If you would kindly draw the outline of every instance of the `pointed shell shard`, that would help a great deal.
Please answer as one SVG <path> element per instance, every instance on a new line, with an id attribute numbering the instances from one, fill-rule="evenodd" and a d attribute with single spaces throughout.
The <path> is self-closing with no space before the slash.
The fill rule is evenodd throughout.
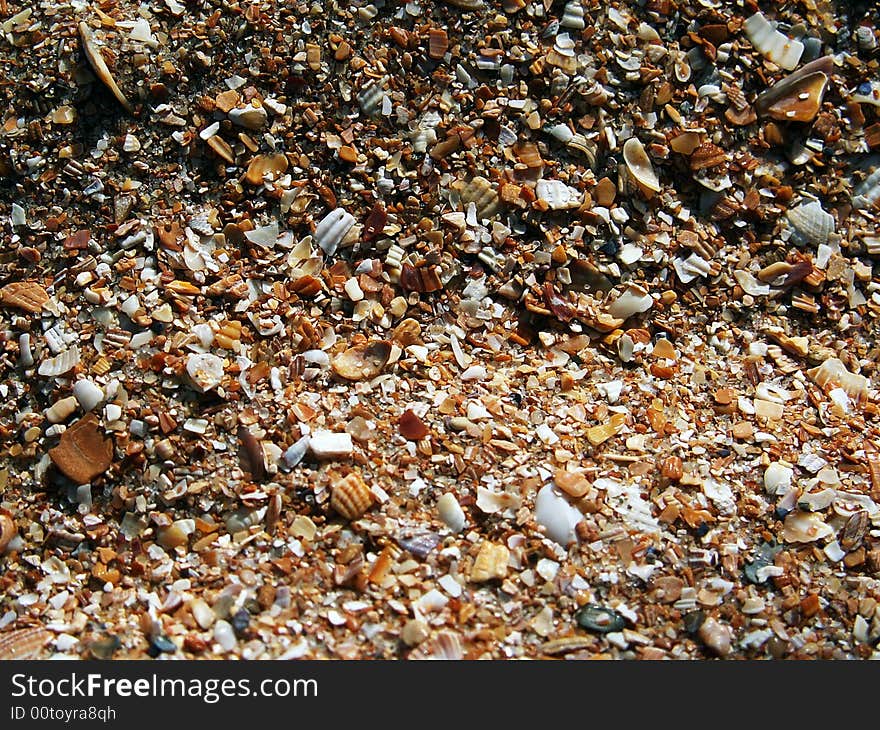
<path id="1" fill-rule="evenodd" d="M 90 27 L 84 22 L 80 22 L 78 26 L 84 52 L 90 64 L 98 77 L 111 91 L 117 99 L 129 113 L 133 112 L 132 106 L 120 89 L 110 72 L 95 42 Z"/>
<path id="2" fill-rule="evenodd" d="M 635 137 L 630 137 L 623 146 L 623 155 L 628 171 L 640 186 L 650 191 L 659 192 L 661 188 L 659 181 L 648 156 L 640 140 Z"/>
<path id="3" fill-rule="evenodd" d="M 869 381 L 866 377 L 849 371 L 841 360 L 837 358 L 830 358 L 817 367 L 807 370 L 807 375 L 827 393 L 836 388 L 842 388 L 849 397 L 858 402 L 868 398 Z"/>
<path id="4" fill-rule="evenodd" d="M 755 101 L 755 108 L 758 114 L 783 121 L 793 121 L 804 122 L 811 121 L 817 114 L 822 102 L 834 64 L 832 56 L 825 56 L 807 64 L 760 94 Z"/>
<path id="5" fill-rule="evenodd" d="M 355 218 L 342 208 L 337 208 L 325 216 L 318 224 L 315 231 L 314 238 L 320 248 L 328 255 L 332 255 L 355 223 Z"/>

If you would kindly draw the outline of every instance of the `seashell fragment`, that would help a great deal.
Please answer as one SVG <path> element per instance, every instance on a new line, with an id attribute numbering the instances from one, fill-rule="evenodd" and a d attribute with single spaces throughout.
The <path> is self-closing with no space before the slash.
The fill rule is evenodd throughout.
<path id="1" fill-rule="evenodd" d="M 445 54 L 448 47 L 448 39 L 447 32 L 441 28 L 432 28 L 429 32 L 429 43 L 428 54 L 430 58 L 437 60 L 442 59 Z"/>
<path id="2" fill-rule="evenodd" d="M 218 386 L 222 380 L 224 373 L 224 367 L 223 360 L 216 355 L 209 353 L 195 353 L 188 356 L 186 369 L 192 381 L 201 392 L 206 392 Z"/>
<path id="3" fill-rule="evenodd" d="M 623 157 L 629 172 L 642 189 L 657 192 L 661 189 L 659 181 L 654 171 L 650 160 L 640 140 L 635 137 L 630 137 L 623 146 Z"/>
<path id="4" fill-rule="evenodd" d="M 0 554 L 4 553 L 12 540 L 17 534 L 17 529 L 13 518 L 8 514 L 4 513 L 0 513 Z"/>
<path id="5" fill-rule="evenodd" d="M 579 0 L 571 0 L 564 5 L 563 16 L 560 22 L 561 27 L 572 28 L 579 31 L 585 29 L 584 12 L 584 8 L 582 4 Z"/>
<path id="6" fill-rule="evenodd" d="M 755 109 L 760 116 L 767 116 L 782 121 L 810 122 L 817 115 L 825 93 L 830 75 L 834 66 L 832 57 L 826 56 L 809 63 L 760 94 L 755 101 Z"/>
<path id="7" fill-rule="evenodd" d="M 258 130 L 265 126 L 268 120 L 268 114 L 262 106 L 250 105 L 244 108 L 235 108 L 230 110 L 228 114 L 230 121 L 239 126 L 252 130 Z"/>
<path id="8" fill-rule="evenodd" d="M 643 287 L 636 284 L 630 284 L 627 288 L 608 308 L 608 314 L 616 319 L 624 320 L 635 314 L 645 312 L 653 306 L 654 300 Z"/>
<path id="9" fill-rule="evenodd" d="M 355 218 L 342 208 L 336 208 L 325 216 L 318 224 L 315 231 L 314 238 L 320 248 L 328 255 L 332 255 L 355 223 Z"/>
<path id="10" fill-rule="evenodd" d="M 455 496 L 451 493 L 446 493 L 439 498 L 437 502 L 437 508 L 440 517 L 450 530 L 454 532 L 459 532 L 466 526 L 466 516 Z"/>
<path id="11" fill-rule="evenodd" d="M 343 433 L 326 430 L 322 430 L 313 432 L 308 442 L 308 447 L 314 457 L 320 459 L 333 459 L 346 457 L 350 456 L 353 450 L 353 443 L 351 435 L 347 433 Z"/>
<path id="12" fill-rule="evenodd" d="M 499 210 L 499 199 L 497 191 L 490 181 L 483 177 L 477 176 L 467 183 L 460 181 L 453 184 L 452 188 L 458 190 L 462 203 L 465 208 L 472 202 L 475 206 L 478 219 L 491 219 Z"/>
<path id="13" fill-rule="evenodd" d="M 80 485 L 89 483 L 95 477 L 105 472 L 111 465 L 113 458 L 113 441 L 103 434 L 96 416 L 88 414 L 68 428 L 62 435 L 58 445 L 49 450 L 49 456 L 61 472 L 75 483 Z"/>
<path id="14" fill-rule="evenodd" d="M 505 545 L 484 541 L 481 546 L 473 565 L 470 576 L 470 582 L 485 582 L 495 579 L 503 579 L 507 574 L 508 569 L 509 551 Z"/>
<path id="15" fill-rule="evenodd" d="M 67 373 L 79 363 L 81 358 L 79 347 L 75 345 L 74 346 L 62 352 L 54 357 L 44 360 L 39 366 L 38 373 L 43 376 L 54 377 Z"/>
<path id="16" fill-rule="evenodd" d="M 854 207 L 858 209 L 869 209 L 875 207 L 880 206 L 880 167 L 871 174 L 854 190 L 855 194 L 852 200 Z"/>
<path id="17" fill-rule="evenodd" d="M 785 542 L 807 543 L 823 539 L 834 535 L 834 529 L 824 522 L 820 514 L 811 512 L 793 512 L 787 516 L 784 523 L 783 538 Z"/>
<path id="18" fill-rule="evenodd" d="M 347 349 L 335 357 L 330 364 L 336 374 L 345 379 L 354 381 L 371 379 L 377 376 L 388 361 L 391 353 L 391 345 L 389 341 L 380 340 L 371 342 L 364 342 Z"/>
<path id="19" fill-rule="evenodd" d="M 25 281 L 21 282 L 12 282 L 0 288 L 0 303 L 34 314 L 38 314 L 42 311 L 43 305 L 49 301 L 50 297 L 42 285 L 34 281 Z"/>
<path id="20" fill-rule="evenodd" d="M 485 7 L 483 0 L 443 0 L 448 4 L 455 7 L 466 10 L 479 10 Z"/>
<path id="21" fill-rule="evenodd" d="M 539 199 L 545 201 L 550 209 L 555 210 L 561 210 L 575 208 L 579 207 L 583 202 L 583 193 L 559 180 L 549 179 L 541 179 L 536 183 L 535 193 Z"/>
<path id="22" fill-rule="evenodd" d="M 800 238 L 813 245 L 819 246 L 827 243 L 830 235 L 834 229 L 835 222 L 833 216 L 825 211 L 818 201 L 812 201 L 788 210 L 786 216 Z"/>
<path id="23" fill-rule="evenodd" d="M 546 484 L 538 493 L 535 503 L 535 518 L 538 524 L 543 527 L 548 538 L 564 546 L 576 541 L 575 527 L 583 518 L 581 512 L 570 504 L 565 498 L 555 492 L 552 484 Z"/>
<path id="24" fill-rule="evenodd" d="M 774 27 L 761 12 L 757 12 L 748 18 L 743 25 L 743 29 L 750 42 L 768 60 L 789 71 L 797 67 L 804 50 L 804 44 L 799 41 L 789 38 Z"/>
<path id="25" fill-rule="evenodd" d="M 77 381 L 73 387 L 73 394 L 82 409 L 86 412 L 93 410 L 105 397 L 103 389 L 91 380 L 86 378 Z"/>
<path id="26" fill-rule="evenodd" d="M 385 94 L 384 88 L 388 81 L 387 76 L 375 82 L 364 87 L 357 96 L 358 103 L 362 111 L 368 116 L 375 116 L 380 112 Z"/>
<path id="27" fill-rule="evenodd" d="M 252 185 L 259 185 L 263 183 L 264 178 L 267 174 L 271 175 L 272 179 L 276 179 L 286 171 L 288 167 L 288 158 L 283 154 L 274 154 L 272 155 L 257 155 L 250 163 L 245 175 L 245 180 Z"/>
<path id="28" fill-rule="evenodd" d="M 52 633 L 40 627 L 29 627 L 0 633 L 0 660 L 28 660 L 38 658 L 41 650 L 53 637 Z"/>
<path id="29" fill-rule="evenodd" d="M 85 55 L 99 79 L 108 87 L 117 99 L 130 114 L 134 110 L 112 76 L 96 43 L 89 27 L 86 22 L 80 22 L 78 26 L 79 31 Z"/>
<path id="30" fill-rule="evenodd" d="M 850 372 L 841 360 L 834 358 L 829 358 L 819 366 L 806 371 L 808 376 L 827 393 L 837 387 L 842 388 L 849 397 L 857 402 L 867 399 L 869 383 L 868 379 L 864 376 Z"/>
<path id="31" fill-rule="evenodd" d="M 792 469 L 778 462 L 771 462 L 765 471 L 763 479 L 765 489 L 768 494 L 779 494 L 785 492 L 791 485 L 794 474 Z"/>
<path id="32" fill-rule="evenodd" d="M 360 476 L 356 473 L 352 472 L 342 479 L 333 484 L 331 493 L 330 506 L 339 514 L 347 520 L 354 520 L 364 514 L 374 502 L 374 496 L 369 488 Z"/>

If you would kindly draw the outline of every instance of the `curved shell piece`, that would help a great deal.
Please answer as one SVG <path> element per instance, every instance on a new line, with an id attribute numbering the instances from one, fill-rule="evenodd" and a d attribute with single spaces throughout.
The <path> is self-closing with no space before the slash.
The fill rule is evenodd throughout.
<path id="1" fill-rule="evenodd" d="M 94 39 L 90 27 L 84 22 L 80 22 L 78 26 L 79 31 L 85 55 L 98 77 L 111 91 L 117 99 L 130 114 L 133 110 L 131 105 L 116 83 L 107 66 Z"/>
<path id="2" fill-rule="evenodd" d="M 867 400 L 869 383 L 866 377 L 849 371 L 841 360 L 837 358 L 830 358 L 817 367 L 807 370 L 807 375 L 826 392 L 838 387 L 842 388 L 850 398 L 856 401 Z"/>
<path id="3" fill-rule="evenodd" d="M 624 320 L 635 314 L 644 312 L 651 308 L 653 304 L 653 299 L 647 291 L 642 287 L 632 283 L 608 308 L 608 314 L 617 319 Z"/>
<path id="4" fill-rule="evenodd" d="M 565 5 L 563 12 L 563 16 L 560 22 L 561 27 L 572 28 L 578 30 L 583 30 L 585 26 L 583 5 L 577 0 L 572 0 Z"/>
<path id="5" fill-rule="evenodd" d="M 791 39 L 777 30 L 765 17 L 761 12 L 757 12 L 746 20 L 743 26 L 743 30 L 751 43 L 765 58 L 787 70 L 793 70 L 797 65 L 804 51 L 804 44 L 799 41 Z"/>
<path id="6" fill-rule="evenodd" d="M 880 206 L 880 166 L 875 171 L 864 180 L 856 189 L 852 200 L 854 208 L 861 209 L 869 209 L 873 207 Z"/>
<path id="7" fill-rule="evenodd" d="M 783 536 L 786 543 L 805 543 L 817 541 L 834 535 L 834 530 L 824 522 L 820 514 L 808 512 L 793 512 L 786 517 L 784 525 Z"/>
<path id="8" fill-rule="evenodd" d="M 872 81 L 865 84 L 858 89 L 852 96 L 852 100 L 859 103 L 866 103 L 880 108 L 880 81 Z"/>
<path id="9" fill-rule="evenodd" d="M 638 138 L 632 137 L 623 145 L 623 157 L 630 174 L 642 187 L 655 192 L 660 191 L 661 186 L 650 160 L 642 144 Z"/>
<path id="10" fill-rule="evenodd" d="M 58 376 L 68 372 L 72 369 L 79 363 L 81 358 L 78 346 L 74 346 L 49 359 L 43 361 L 40 365 L 38 371 L 40 375 L 52 377 Z"/>
<path id="11" fill-rule="evenodd" d="M 755 108 L 758 114 L 783 121 L 793 121 L 804 122 L 811 121 L 816 115 L 821 105 L 834 64 L 832 56 L 825 56 L 809 63 L 760 94 L 755 101 Z"/>
<path id="12" fill-rule="evenodd" d="M 817 246 L 827 243 L 828 239 L 834 228 L 834 219 L 832 215 L 826 212 L 818 201 L 812 201 L 791 209 L 787 211 L 787 218 L 796 231 L 797 235 L 809 243 Z"/>
<path id="13" fill-rule="evenodd" d="M 0 660 L 23 659 L 34 659 L 38 657 L 41 649 L 52 639 L 53 634 L 47 630 L 40 627 L 30 627 L 0 632 Z"/>
<path id="14" fill-rule="evenodd" d="M 346 519 L 351 520 L 357 519 L 367 511 L 374 501 L 374 497 L 368 486 L 358 474 L 352 472 L 332 486 L 330 506 L 339 514 Z"/>
<path id="15" fill-rule="evenodd" d="M 2 554 L 10 543 L 17 533 L 17 529 L 13 518 L 9 515 L 4 513 L 0 513 L 0 554 Z"/>
<path id="16" fill-rule="evenodd" d="M 342 208 L 336 208 L 324 217 L 316 227 L 314 238 L 320 248 L 328 255 L 332 255 L 340 243 L 355 223 L 355 218 Z"/>
<path id="17" fill-rule="evenodd" d="M 186 370 L 193 382 L 203 393 L 219 385 L 224 375 L 224 366 L 222 358 L 210 353 L 194 353 L 189 356 L 186 365 Z"/>
<path id="18" fill-rule="evenodd" d="M 483 219 L 491 219 L 499 209 L 499 198 L 495 187 L 490 181 L 483 177 L 477 176 L 467 183 L 460 182 L 453 184 L 453 189 L 458 188 L 462 204 L 466 208 L 472 201 L 475 205 L 478 218 Z"/>
<path id="19" fill-rule="evenodd" d="M 368 380 L 377 376 L 388 361 L 391 354 L 391 345 L 389 341 L 381 340 L 373 342 L 364 342 L 346 349 L 332 360 L 331 367 L 337 375 L 347 380 Z"/>
<path id="20" fill-rule="evenodd" d="M 558 180 L 548 179 L 542 179 L 537 182 L 535 191 L 538 198 L 545 201 L 548 205 L 550 209 L 557 210 L 576 208 L 582 204 L 583 200 L 583 194 L 579 191 Z"/>

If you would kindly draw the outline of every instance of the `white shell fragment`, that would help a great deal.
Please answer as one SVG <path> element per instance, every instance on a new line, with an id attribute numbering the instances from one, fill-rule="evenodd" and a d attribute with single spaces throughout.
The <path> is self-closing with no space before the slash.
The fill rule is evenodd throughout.
<path id="1" fill-rule="evenodd" d="M 640 140 L 635 137 L 631 137 L 623 145 L 623 157 L 629 172 L 639 185 L 648 190 L 656 192 L 660 191 L 661 186 L 650 160 Z"/>
<path id="2" fill-rule="evenodd" d="M 817 246 L 827 243 L 830 236 L 834 229 L 834 217 L 825 211 L 818 201 L 812 201 L 787 210 L 786 216 L 800 238 L 813 245 Z"/>
<path id="3" fill-rule="evenodd" d="M 585 28 L 584 13 L 584 8 L 582 4 L 579 0 L 572 0 L 566 3 L 563 12 L 563 16 L 559 24 L 563 27 L 570 28 L 577 30 L 581 30 Z"/>
<path id="4" fill-rule="evenodd" d="M 440 517 L 450 530 L 454 532 L 459 532 L 466 526 L 466 518 L 465 514 L 457 500 L 452 493 L 445 493 L 437 500 L 437 508 Z"/>
<path id="5" fill-rule="evenodd" d="M 231 109 L 228 115 L 231 122 L 239 126 L 252 130 L 258 130 L 264 126 L 268 120 L 268 115 L 265 109 L 261 106 L 256 107 L 252 105 L 242 109 Z"/>
<path id="6" fill-rule="evenodd" d="M 768 494 L 778 494 L 787 490 L 791 485 L 794 474 L 792 469 L 778 462 L 771 462 L 765 471 L 764 476 L 764 487 Z"/>
<path id="7" fill-rule="evenodd" d="M 270 248 L 274 247 L 278 238 L 279 228 L 277 221 L 273 223 L 253 229 L 244 233 L 247 240 L 256 245 L 266 248 Z"/>
<path id="8" fill-rule="evenodd" d="M 837 358 L 829 358 L 820 366 L 807 370 L 807 375 L 826 392 L 830 392 L 837 387 L 841 388 L 849 397 L 858 402 L 866 399 L 868 395 L 869 382 L 866 377 L 849 371 L 841 360 Z"/>
<path id="9" fill-rule="evenodd" d="M 643 287 L 632 283 L 608 308 L 608 312 L 613 318 L 625 320 L 635 314 L 647 311 L 652 307 L 654 300 Z"/>
<path id="10" fill-rule="evenodd" d="M 548 538 L 564 546 L 576 541 L 575 527 L 583 519 L 583 515 L 564 498 L 556 492 L 551 484 L 547 484 L 538 492 L 535 503 L 535 520 L 545 529 L 545 533 Z"/>
<path id="11" fill-rule="evenodd" d="M 353 450 L 353 443 L 352 438 L 348 433 L 342 432 L 336 432 L 325 430 L 321 430 L 313 433 L 310 438 L 309 443 L 309 449 L 315 458 L 322 459 L 332 459 L 349 457 Z"/>
<path id="12" fill-rule="evenodd" d="M 74 384 L 73 389 L 73 394 L 82 409 L 87 412 L 92 410 L 101 403 L 105 396 L 103 389 L 99 386 L 89 379 L 81 379 Z"/>
<path id="13" fill-rule="evenodd" d="M 750 42 L 768 60 L 789 71 L 796 67 L 804 51 L 804 45 L 799 41 L 791 39 L 776 29 L 760 11 L 748 18 L 743 25 L 743 29 Z"/>
<path id="14" fill-rule="evenodd" d="M 834 535 L 834 529 L 824 522 L 820 514 L 809 512 L 793 512 L 787 516 L 784 523 L 783 538 L 786 542 L 807 543 L 823 539 Z"/>
<path id="15" fill-rule="evenodd" d="M 336 250 L 338 246 L 355 223 L 355 218 L 342 208 L 336 208 L 324 217 L 317 225 L 314 236 L 315 240 L 320 248 L 328 255 L 332 255 Z"/>
<path id="16" fill-rule="evenodd" d="M 81 358 L 78 346 L 74 346 L 49 359 L 43 361 L 40 365 L 38 371 L 40 375 L 52 377 L 58 376 L 67 373 L 79 363 Z"/>
<path id="17" fill-rule="evenodd" d="M 224 375 L 224 369 L 223 360 L 219 357 L 210 353 L 195 353 L 188 356 L 186 368 L 187 372 L 195 385 L 204 392 L 212 389 L 219 385 Z"/>
<path id="18" fill-rule="evenodd" d="M 559 210 L 579 207 L 583 201 L 583 194 L 574 188 L 558 180 L 546 179 L 542 179 L 537 182 L 535 191 L 538 198 L 544 200 L 552 210 Z"/>

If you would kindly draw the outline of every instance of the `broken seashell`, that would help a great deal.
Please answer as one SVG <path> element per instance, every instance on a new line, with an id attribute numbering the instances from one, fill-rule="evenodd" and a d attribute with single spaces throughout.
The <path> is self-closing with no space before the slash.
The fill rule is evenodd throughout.
<path id="1" fill-rule="evenodd" d="M 509 550 L 505 545 L 483 541 L 473 565 L 470 576 L 470 582 L 484 582 L 495 579 L 503 579 L 507 574 L 508 570 Z"/>
<path id="2" fill-rule="evenodd" d="M 265 175 L 271 174 L 272 179 L 276 179 L 286 171 L 288 167 L 288 161 L 285 155 L 280 153 L 271 155 L 257 155 L 250 163 L 245 175 L 245 180 L 252 185 L 262 185 Z"/>
<path id="3" fill-rule="evenodd" d="M 77 485 L 88 484 L 92 479 L 106 471 L 113 462 L 113 441 L 102 433 L 97 417 L 92 414 L 88 414 L 65 430 L 58 445 L 49 450 L 49 456 L 61 472 Z"/>
<path id="4" fill-rule="evenodd" d="M 624 292 L 613 302 L 609 306 L 607 311 L 610 316 L 616 319 L 625 320 L 635 314 L 645 312 L 653 306 L 654 300 L 644 288 L 636 284 L 630 284 Z"/>
<path id="5" fill-rule="evenodd" d="M 330 364 L 336 374 L 345 379 L 354 381 L 371 379 L 377 376 L 388 361 L 391 353 L 391 342 L 382 340 L 380 341 L 364 342 L 347 349 L 335 357 Z"/>
<path id="6" fill-rule="evenodd" d="M 828 56 L 815 60 L 778 82 L 758 96 L 755 102 L 755 108 L 759 115 L 766 116 L 782 121 L 810 122 L 817 115 L 825 93 L 830 75 L 834 66 L 832 57 Z"/>
<path id="7" fill-rule="evenodd" d="M 12 282 L 0 288 L 0 303 L 34 314 L 40 314 L 44 304 L 51 300 L 43 286 L 34 281 L 23 281 L 21 282 Z"/>
<path id="8" fill-rule="evenodd" d="M 661 187 L 650 160 L 640 140 L 635 137 L 630 137 L 623 146 L 623 157 L 629 172 L 642 189 L 656 192 L 660 191 Z"/>
<path id="9" fill-rule="evenodd" d="M 336 208 L 325 216 L 317 225 L 314 236 L 315 240 L 320 248 L 328 255 L 332 255 L 355 223 L 355 218 L 342 208 Z"/>
<path id="10" fill-rule="evenodd" d="M 99 79 L 108 87 L 117 99 L 130 114 L 134 110 L 112 76 L 96 43 L 88 24 L 84 21 L 79 23 L 78 27 L 85 55 Z"/>
<path id="11" fill-rule="evenodd" d="M 822 517 L 818 513 L 806 512 L 793 512 L 787 516 L 784 523 L 783 538 L 785 542 L 807 543 L 823 539 L 834 535 L 834 529 L 823 521 Z"/>
<path id="12" fill-rule="evenodd" d="M 38 373 L 43 376 L 54 377 L 67 373 L 79 363 L 81 358 L 80 351 L 77 345 L 74 346 L 62 352 L 54 357 L 44 360 L 39 366 Z"/>
<path id="13" fill-rule="evenodd" d="M 278 240 L 279 228 L 277 221 L 273 221 L 272 223 L 244 232 L 245 238 L 250 242 L 264 248 L 273 248 Z"/>
<path id="14" fill-rule="evenodd" d="M 268 114 L 262 106 L 255 106 L 252 104 L 244 108 L 235 108 L 230 110 L 228 114 L 230 121 L 239 126 L 252 130 L 259 130 L 268 122 Z"/>
<path id="15" fill-rule="evenodd" d="M 330 506 L 339 514 L 347 520 L 354 520 L 364 514 L 374 502 L 374 496 L 369 488 L 360 476 L 356 473 L 352 472 L 342 479 L 333 484 L 331 493 Z"/>
<path id="16" fill-rule="evenodd" d="M 429 42 L 428 53 L 429 57 L 435 60 L 442 59 L 445 54 L 448 47 L 448 39 L 447 32 L 441 28 L 432 28 L 429 32 Z"/>
<path id="17" fill-rule="evenodd" d="M 789 38 L 774 27 L 761 12 L 757 12 L 748 18 L 743 25 L 743 29 L 750 42 L 768 60 L 789 71 L 797 67 L 804 50 L 804 44 L 799 41 Z"/>
<path id="18" fill-rule="evenodd" d="M 880 206 L 880 166 L 875 171 L 866 178 L 855 190 L 855 194 L 852 200 L 854 207 L 858 209 L 869 209 L 875 207 Z"/>
<path id="19" fill-rule="evenodd" d="M 560 22 L 560 26 L 568 28 L 572 28 L 576 30 L 583 30 L 585 26 L 584 16 L 585 12 L 582 3 L 578 0 L 571 0 L 564 5 L 563 16 Z"/>
<path id="20" fill-rule="evenodd" d="M 12 540 L 17 534 L 17 528 L 13 519 L 9 514 L 4 513 L 0 513 L 0 554 L 4 553 Z"/>
<path id="21" fill-rule="evenodd" d="M 570 472 L 564 469 L 557 469 L 554 475 L 554 484 L 570 496 L 578 499 L 584 496 L 590 491 L 591 485 L 589 481 L 583 473 L 575 472 Z"/>
<path id="22" fill-rule="evenodd" d="M 216 355 L 209 353 L 195 353 L 190 355 L 187 360 L 186 370 L 193 382 L 201 392 L 206 392 L 218 386 L 222 380 L 224 373 L 224 367 L 223 360 Z"/>
<path id="23" fill-rule="evenodd" d="M 482 220 L 492 218 L 499 210 L 499 199 L 497 191 L 494 185 L 484 177 L 476 176 L 467 183 L 459 180 L 450 187 L 458 192 L 465 210 L 470 203 L 475 204 L 477 217 Z"/>
<path id="24" fill-rule="evenodd" d="M 830 235 L 833 231 L 835 224 L 834 217 L 823 209 L 819 201 L 812 201 L 787 210 L 786 216 L 800 238 L 813 245 L 819 246 L 827 243 Z"/>
<path id="25" fill-rule="evenodd" d="M 446 493 L 439 498 L 437 502 L 437 506 L 440 517 L 450 530 L 454 532 L 459 532 L 466 526 L 466 517 L 460 505 L 455 497 L 452 493 Z"/>
<path id="26" fill-rule="evenodd" d="M 538 198 L 545 201 L 550 209 L 555 210 L 559 210 L 575 208 L 579 207 L 583 201 L 583 193 L 572 187 L 558 180 L 550 179 L 540 179 L 536 185 L 535 192 Z"/>
<path id="27" fill-rule="evenodd" d="M 28 627 L 0 633 L 0 660 L 29 660 L 38 658 L 41 650 L 53 637 L 52 633 L 41 627 Z"/>
<path id="28" fill-rule="evenodd" d="M 538 493 L 535 503 L 535 521 L 544 528 L 545 534 L 548 538 L 564 546 L 576 541 L 575 527 L 583 519 L 583 515 L 563 497 L 555 492 L 552 484 L 546 484 Z"/>
<path id="29" fill-rule="evenodd" d="M 827 393 L 837 387 L 841 387 L 849 397 L 858 402 L 867 399 L 869 383 L 868 379 L 864 376 L 850 372 L 841 360 L 834 358 L 829 358 L 819 366 L 806 371 L 808 376 Z"/>

